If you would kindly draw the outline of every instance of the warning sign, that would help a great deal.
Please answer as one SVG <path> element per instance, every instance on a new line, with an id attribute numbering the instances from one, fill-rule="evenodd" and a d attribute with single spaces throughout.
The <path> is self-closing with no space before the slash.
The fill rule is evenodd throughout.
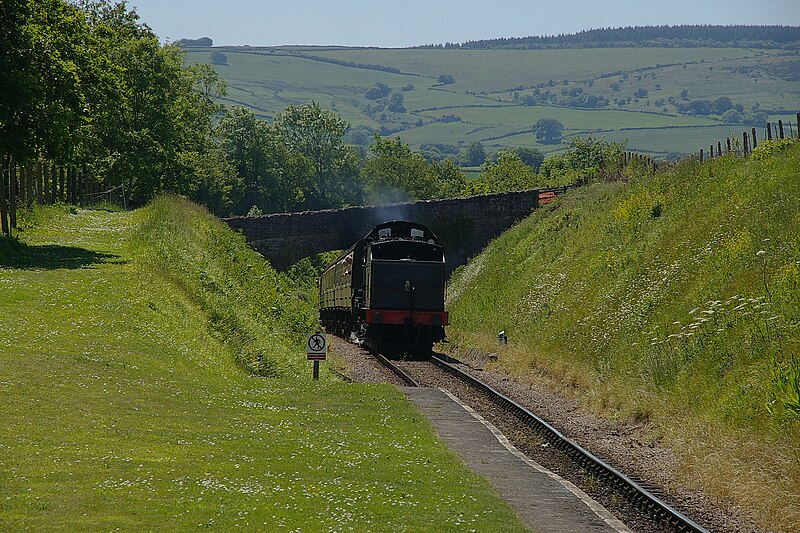
<path id="1" fill-rule="evenodd" d="M 323 333 L 314 333 L 307 337 L 306 345 L 307 359 L 310 360 L 326 360 L 327 346 L 326 335 Z"/>

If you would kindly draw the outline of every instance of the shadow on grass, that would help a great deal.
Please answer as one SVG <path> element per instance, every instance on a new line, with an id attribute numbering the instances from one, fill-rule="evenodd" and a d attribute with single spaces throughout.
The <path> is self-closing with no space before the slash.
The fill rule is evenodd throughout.
<path id="1" fill-rule="evenodd" d="M 37 269 L 76 269 L 104 263 L 125 263 L 117 255 L 96 252 L 82 248 L 69 246 L 51 245 L 30 246 L 20 242 L 16 239 L 0 237 L 0 268 Z"/>

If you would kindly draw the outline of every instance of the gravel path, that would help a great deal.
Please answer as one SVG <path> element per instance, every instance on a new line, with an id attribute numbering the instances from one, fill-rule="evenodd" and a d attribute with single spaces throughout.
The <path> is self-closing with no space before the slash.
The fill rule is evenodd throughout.
<path id="1" fill-rule="evenodd" d="M 620 470 L 657 496 L 663 499 L 697 522 L 712 530 L 737 533 L 762 531 L 738 512 L 723 509 L 700 493 L 680 486 L 677 474 L 678 463 L 671 451 L 652 438 L 651 430 L 644 424 L 622 424 L 597 417 L 581 409 L 577 401 L 555 394 L 544 387 L 515 381 L 505 374 L 483 369 L 488 359 L 478 354 L 468 354 L 462 368 L 543 418 L 559 430 L 602 459 Z M 516 446 L 534 460 L 567 478 L 574 467 L 569 460 L 548 458 L 540 439 L 530 436 L 530 431 L 501 420 L 507 419 L 502 411 L 486 400 L 477 399 L 469 386 L 453 383 L 453 378 L 428 363 L 405 362 L 401 365 L 425 386 L 441 386 L 449 390 L 498 426 Z M 361 382 L 386 382 L 403 386 L 398 378 L 364 350 L 339 338 L 334 337 L 333 348 L 347 363 L 347 374 L 350 379 Z M 659 531 L 656 526 L 613 495 L 591 490 L 597 482 L 583 475 L 584 479 L 571 479 L 625 521 L 628 526 L 638 531 Z M 428 378 L 420 376 L 420 366 L 426 366 L 423 372 Z"/>

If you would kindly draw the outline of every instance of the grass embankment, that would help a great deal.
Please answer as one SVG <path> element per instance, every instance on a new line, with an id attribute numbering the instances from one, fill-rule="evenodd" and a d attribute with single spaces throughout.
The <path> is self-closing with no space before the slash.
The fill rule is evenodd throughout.
<path id="1" fill-rule="evenodd" d="M 300 340 L 313 323 L 312 307 L 237 236 L 200 209 L 177 199 L 162 199 L 134 213 L 50 210 L 41 225 L 24 231 L 21 243 L 6 240 L 0 252 L 0 389 L 3 408 L 0 429 L 0 529 L 184 530 L 199 527 L 318 531 L 522 530 L 518 520 L 481 480 L 470 475 L 432 435 L 431 430 L 393 387 L 344 384 L 323 371 L 320 382 L 311 381 Z"/>
<path id="2" fill-rule="evenodd" d="M 703 488 L 721 501 L 743 507 L 767 527 L 783 530 L 800 530 L 800 484 L 800 200 L 800 146 L 796 144 L 781 153 L 745 161 L 726 157 L 703 163 L 687 162 L 655 176 L 633 176 L 630 183 L 597 184 L 575 191 L 537 212 L 492 243 L 485 252 L 453 276 L 449 293 L 450 337 L 457 344 L 497 351 L 496 332 L 505 329 L 511 342 L 500 354 L 499 365 L 526 380 L 544 380 L 583 399 L 589 406 L 609 416 L 651 421 L 654 432 L 676 451 L 685 483 Z"/>

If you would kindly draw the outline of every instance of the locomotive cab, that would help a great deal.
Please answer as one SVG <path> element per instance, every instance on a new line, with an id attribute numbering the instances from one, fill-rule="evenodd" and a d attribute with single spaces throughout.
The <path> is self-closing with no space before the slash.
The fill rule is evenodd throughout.
<path id="1" fill-rule="evenodd" d="M 445 253 L 436 236 L 424 225 L 406 221 L 391 221 L 379 225 L 345 252 L 320 277 L 320 317 L 327 330 L 347 335 L 352 333 L 372 351 L 390 353 L 404 353 L 422 357 L 429 357 L 433 343 L 444 338 L 444 327 L 448 322 L 448 315 L 444 308 L 445 284 Z"/>
<path id="2" fill-rule="evenodd" d="M 363 307 L 358 311 L 363 323 L 361 327 L 373 349 L 423 356 L 429 356 L 433 343 L 444 338 L 444 327 L 447 323 L 447 314 L 444 310 L 445 282 L 445 254 L 435 235 L 422 225 L 400 221 L 394 221 L 376 227 L 365 249 L 364 266 L 364 290 Z"/>

